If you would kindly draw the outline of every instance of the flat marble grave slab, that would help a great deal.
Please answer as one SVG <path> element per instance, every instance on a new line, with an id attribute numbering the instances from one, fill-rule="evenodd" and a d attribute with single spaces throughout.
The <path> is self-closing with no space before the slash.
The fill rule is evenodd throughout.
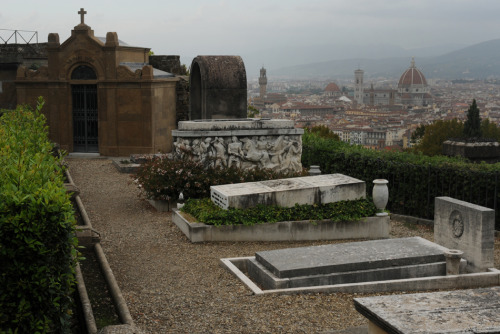
<path id="1" fill-rule="evenodd" d="M 325 175 L 301 177 L 266 181 L 211 186 L 211 198 L 214 203 L 224 209 L 231 207 L 236 208 L 248 208 L 253 207 L 259 204 L 266 205 L 275 205 L 283 207 L 292 207 L 296 204 L 311 204 L 328 203 L 346 200 L 355 200 L 366 196 L 366 186 L 365 182 L 342 174 L 325 174 Z"/>
<path id="2" fill-rule="evenodd" d="M 288 278 L 315 275 L 324 275 L 334 273 L 363 270 L 389 268 L 393 267 L 440 262 L 445 262 L 444 252 L 448 249 L 419 237 L 408 237 L 410 238 L 376 240 L 351 243 L 326 245 L 265 251 L 255 253 L 255 259 L 278 278 Z"/>
<path id="3" fill-rule="evenodd" d="M 388 333 L 500 333 L 500 287 L 485 288 L 442 292 L 413 294 L 360 298 L 354 298 L 355 309 L 379 328 Z"/>

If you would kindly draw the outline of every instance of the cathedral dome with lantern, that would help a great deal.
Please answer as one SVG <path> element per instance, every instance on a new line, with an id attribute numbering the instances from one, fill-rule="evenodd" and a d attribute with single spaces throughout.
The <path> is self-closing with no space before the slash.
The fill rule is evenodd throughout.
<path id="1" fill-rule="evenodd" d="M 380 105 L 403 105 L 409 108 L 416 106 L 430 106 L 433 102 L 433 96 L 430 94 L 431 90 L 423 73 L 416 67 L 414 58 L 412 58 L 410 67 L 404 71 L 400 78 L 396 89 L 376 89 L 372 84 L 370 89 L 364 89 L 363 84 L 363 77 L 364 71 L 360 69 L 355 70 L 354 101 L 359 105 L 369 105 L 373 106 Z"/>
<path id="2" fill-rule="evenodd" d="M 407 105 L 426 105 L 432 102 L 432 98 L 429 93 L 430 89 L 427 83 L 427 81 L 424 75 L 415 65 L 415 60 L 412 58 L 410 67 L 402 74 L 398 83 L 398 98 L 400 99 L 400 103 Z"/>

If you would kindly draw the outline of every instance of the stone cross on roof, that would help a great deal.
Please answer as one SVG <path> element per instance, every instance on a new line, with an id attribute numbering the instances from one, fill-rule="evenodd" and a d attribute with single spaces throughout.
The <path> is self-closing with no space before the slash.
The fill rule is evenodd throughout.
<path id="1" fill-rule="evenodd" d="M 84 15 L 87 14 L 87 11 L 84 10 L 84 8 L 81 8 L 79 12 L 77 13 L 80 14 L 81 18 L 81 24 L 85 24 L 84 21 Z"/>

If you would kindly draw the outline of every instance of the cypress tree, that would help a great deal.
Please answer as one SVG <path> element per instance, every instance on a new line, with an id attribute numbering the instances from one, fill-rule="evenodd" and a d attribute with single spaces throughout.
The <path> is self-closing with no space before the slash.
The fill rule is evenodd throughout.
<path id="1" fill-rule="evenodd" d="M 468 110 L 467 115 L 467 119 L 464 125 L 464 131 L 463 133 L 466 138 L 477 138 L 481 137 L 481 121 L 479 113 L 479 109 L 478 109 L 476 104 L 476 100 L 474 99 Z"/>

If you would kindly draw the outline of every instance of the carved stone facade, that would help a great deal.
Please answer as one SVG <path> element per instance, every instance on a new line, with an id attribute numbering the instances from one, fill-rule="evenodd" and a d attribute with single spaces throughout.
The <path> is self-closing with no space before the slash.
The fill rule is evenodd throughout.
<path id="1" fill-rule="evenodd" d="M 246 119 L 244 120 L 219 120 L 195 122 L 179 122 L 179 129 L 173 131 L 174 143 L 173 154 L 175 158 L 188 158 L 203 162 L 208 165 L 223 166 L 233 166 L 244 169 L 261 168 L 266 168 L 282 172 L 298 172 L 302 170 L 301 160 L 302 148 L 302 129 L 294 129 L 293 121 L 281 120 L 256 120 Z"/>

